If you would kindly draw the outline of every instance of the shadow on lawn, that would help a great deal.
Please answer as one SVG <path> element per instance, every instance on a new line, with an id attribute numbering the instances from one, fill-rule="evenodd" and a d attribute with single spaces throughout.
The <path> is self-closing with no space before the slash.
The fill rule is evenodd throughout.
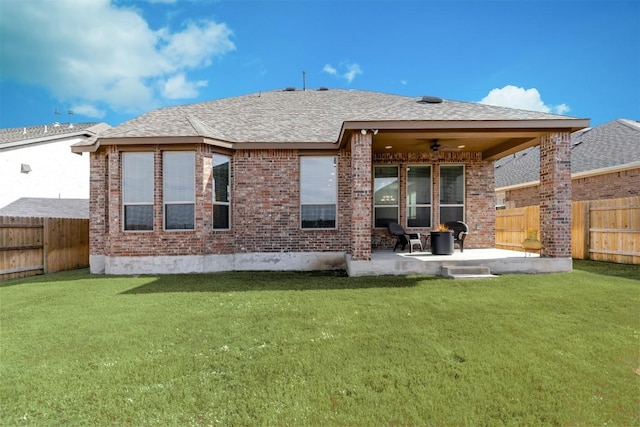
<path id="1" fill-rule="evenodd" d="M 606 276 L 619 277 L 640 281 L 640 265 L 632 264 L 622 264 L 599 261 L 585 260 L 579 260 L 573 259 L 573 269 Z"/>
<path id="2" fill-rule="evenodd" d="M 8 279 L 6 280 L 0 281 L 0 288 L 15 286 L 20 285 L 24 285 L 48 282 L 63 282 L 92 279 L 91 280 L 97 279 L 108 280 L 110 276 L 100 276 L 90 275 L 88 267 L 82 269 L 70 270 L 52 273 L 34 275 L 25 277 Z"/>
<path id="3" fill-rule="evenodd" d="M 152 282 L 127 290 L 122 294 L 136 294 L 182 292 L 244 292 L 267 291 L 301 291 L 324 290 L 363 289 L 378 288 L 403 288 L 416 286 L 421 282 L 439 279 L 431 276 L 390 276 L 368 277 L 348 277 L 344 271 L 334 272 L 283 272 L 257 271 L 255 272 L 239 272 L 202 274 L 168 275 L 156 276 Z"/>

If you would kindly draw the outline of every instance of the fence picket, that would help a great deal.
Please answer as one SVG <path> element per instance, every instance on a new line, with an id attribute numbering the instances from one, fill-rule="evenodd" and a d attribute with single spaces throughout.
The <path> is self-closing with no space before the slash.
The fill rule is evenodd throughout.
<path id="1" fill-rule="evenodd" d="M 619 263 L 640 264 L 640 196 L 626 198 L 586 201 L 577 201 L 572 203 L 572 257 L 578 259 L 589 259 L 614 262 Z M 496 211 L 496 248 L 521 250 L 521 244 L 527 229 L 540 229 L 539 206 L 529 206 L 529 207 L 500 210 Z"/>
<path id="2" fill-rule="evenodd" d="M 89 232 L 88 219 L 6 217 L 0 217 L 0 280 L 73 269 L 89 267 Z"/>

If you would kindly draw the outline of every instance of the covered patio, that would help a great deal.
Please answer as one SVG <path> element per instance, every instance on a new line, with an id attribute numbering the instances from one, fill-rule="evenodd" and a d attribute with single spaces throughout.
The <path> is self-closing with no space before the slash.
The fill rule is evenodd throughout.
<path id="1" fill-rule="evenodd" d="M 522 252 L 491 248 L 483 249 L 465 249 L 463 253 L 456 249 L 452 255 L 434 255 L 427 251 L 413 252 L 393 252 L 389 250 L 372 251 L 370 260 L 354 260 L 350 255 L 346 255 L 346 268 L 349 276 L 409 275 L 443 275 L 443 268 L 461 267 L 461 271 L 467 269 L 471 271 L 486 267 L 491 274 L 529 274 L 563 272 L 570 271 L 572 267 L 572 258 L 541 257 L 537 254 L 531 254 Z"/>
<path id="2" fill-rule="evenodd" d="M 588 126 L 588 120 L 562 117 L 536 117 L 533 113 L 514 110 L 499 119 L 483 115 L 483 106 L 473 105 L 473 111 L 451 110 L 449 116 L 459 119 L 405 120 L 344 122 L 343 129 L 352 131 L 349 138 L 345 138 L 343 144 L 351 153 L 351 248 L 346 257 L 347 273 L 352 276 L 395 274 L 442 274 L 444 266 L 487 267 L 493 274 L 566 272 L 572 269 L 571 250 L 571 187 L 570 182 L 571 132 Z M 542 246 L 540 255 L 524 257 L 524 253 L 495 249 L 495 218 L 494 161 L 533 146 L 540 146 L 540 222 L 537 228 Z M 403 225 L 407 233 L 427 234 L 446 222 L 454 220 L 466 222 L 470 231 L 464 254 L 456 251 L 454 255 L 436 256 L 430 253 L 396 254 L 386 250 L 390 242 L 385 220 Z M 422 205 L 417 201 L 410 174 L 416 166 L 429 166 L 427 185 L 423 185 L 427 195 Z M 386 168 L 399 171 L 387 188 L 378 185 L 376 174 L 366 172 Z M 391 200 L 388 210 L 393 212 L 388 219 L 379 219 L 377 210 L 383 211 L 387 207 L 386 199 Z M 462 169 L 454 185 L 448 176 L 456 166 Z M 422 208 L 427 221 L 419 224 L 415 212 Z"/>

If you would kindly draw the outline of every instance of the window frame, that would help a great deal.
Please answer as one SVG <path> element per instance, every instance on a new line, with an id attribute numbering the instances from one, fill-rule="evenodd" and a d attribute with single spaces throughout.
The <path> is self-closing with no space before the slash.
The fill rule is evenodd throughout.
<path id="1" fill-rule="evenodd" d="M 195 181 L 196 165 L 196 152 L 188 150 L 168 150 L 162 152 L 162 184 L 163 188 L 162 195 L 163 230 L 169 232 L 182 232 L 195 231 L 196 227 L 196 202 L 195 204 L 196 196 L 196 185 Z M 180 200 L 167 202 L 167 176 L 166 171 L 167 163 L 167 155 L 190 153 L 193 157 L 193 173 L 192 177 L 193 199 L 192 201 L 184 200 Z M 168 221 L 167 218 L 167 205 L 193 205 L 193 228 L 167 228 Z"/>
<path id="2" fill-rule="evenodd" d="M 300 230 L 308 231 L 317 230 L 335 230 L 339 228 L 338 219 L 339 215 L 338 206 L 339 195 L 338 182 L 338 156 L 334 155 L 300 155 L 298 163 L 299 167 L 299 224 Z M 320 158 L 331 159 L 333 166 L 333 195 L 334 201 L 330 202 L 318 201 L 320 202 L 313 202 L 303 201 L 303 160 L 309 158 Z M 335 214 L 333 227 L 305 227 L 303 220 L 303 206 L 334 206 L 334 210 Z"/>
<path id="3" fill-rule="evenodd" d="M 150 233 L 154 232 L 155 226 L 155 154 L 153 151 L 127 151 L 120 153 L 120 160 L 121 166 L 120 171 L 121 209 L 121 224 L 120 228 L 123 233 Z M 130 155 L 142 155 L 140 154 L 148 155 L 151 159 L 151 202 L 127 202 L 127 189 L 125 179 L 126 158 Z M 126 206 L 151 206 L 152 211 L 151 216 L 152 220 L 150 229 L 128 229 L 127 226 Z"/>
<path id="4" fill-rule="evenodd" d="M 379 164 L 373 166 L 372 177 L 373 175 L 372 184 L 372 193 L 373 199 L 372 220 L 374 229 L 386 229 L 388 225 L 378 226 L 376 222 L 376 216 L 377 208 L 396 208 L 396 222 L 400 223 L 400 179 L 401 177 L 400 172 L 401 168 L 399 164 Z M 396 196 L 396 204 L 386 204 L 382 205 L 376 204 L 376 168 L 395 168 L 396 170 L 397 189 Z"/>
<path id="5" fill-rule="evenodd" d="M 405 185 L 406 201 L 405 210 L 406 224 L 407 228 L 431 228 L 433 223 L 433 165 L 429 164 L 409 164 L 406 168 L 406 176 Z M 411 168 L 425 168 L 429 169 L 429 176 L 428 183 L 429 195 L 430 195 L 428 204 L 420 203 L 410 203 L 409 180 L 409 173 Z M 409 226 L 410 211 L 411 208 L 429 208 L 428 225 Z"/>
<path id="6" fill-rule="evenodd" d="M 462 207 L 462 219 L 459 220 L 465 222 L 466 214 L 466 164 L 450 163 L 452 164 L 440 164 L 439 167 L 439 213 L 440 223 L 443 223 L 442 216 L 442 207 Z M 442 203 L 442 193 L 443 195 L 442 187 L 443 183 L 442 176 L 442 170 L 443 166 L 444 168 L 451 167 L 458 167 L 462 168 L 462 194 L 463 200 L 461 204 L 459 203 L 452 204 L 450 203 L 446 204 Z"/>
<path id="7" fill-rule="evenodd" d="M 211 228 L 215 231 L 229 231 L 232 227 L 232 211 L 231 207 L 232 199 L 231 183 L 232 171 L 232 156 L 224 153 L 213 153 L 211 158 L 212 164 L 211 168 L 212 176 L 212 199 Z M 222 157 L 226 158 L 229 165 L 227 175 L 227 202 L 216 201 L 215 175 L 213 173 L 213 169 L 215 166 L 215 157 Z M 216 227 L 215 216 L 215 206 L 223 206 L 227 208 L 228 226 L 226 227 Z"/>

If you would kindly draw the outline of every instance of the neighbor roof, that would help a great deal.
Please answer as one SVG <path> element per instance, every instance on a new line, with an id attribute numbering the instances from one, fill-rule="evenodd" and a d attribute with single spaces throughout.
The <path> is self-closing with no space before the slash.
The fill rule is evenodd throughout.
<path id="1" fill-rule="evenodd" d="M 72 138 L 77 136 L 92 137 L 104 130 L 110 128 L 107 123 L 90 122 L 88 123 L 77 123 L 73 124 L 67 123 L 56 123 L 49 125 L 45 125 L 25 127 L 0 129 L 0 150 L 56 140 Z"/>
<path id="2" fill-rule="evenodd" d="M 618 119 L 593 128 L 588 128 L 571 134 L 571 142 L 572 174 L 576 174 L 601 169 L 632 164 L 640 162 L 640 122 L 626 119 Z M 539 179 L 540 152 L 538 145 L 496 161 L 495 183 L 497 188 L 535 182 Z"/>
<path id="3" fill-rule="evenodd" d="M 281 143 L 319 142 L 336 143 L 339 139 L 345 122 L 423 121 L 454 120 L 496 121 L 511 120 L 566 120 L 572 118 L 559 115 L 472 103 L 447 100 L 437 103 L 420 102 L 423 97 L 411 97 L 364 91 L 332 89 L 328 90 L 284 90 L 270 91 L 194 104 L 157 109 L 103 132 L 99 138 L 178 137 L 199 136 L 233 143 L 248 142 Z"/>
<path id="4" fill-rule="evenodd" d="M 21 198 L 0 209 L 0 216 L 37 217 L 62 218 L 89 218 L 89 199 L 67 199 L 45 198 Z"/>

